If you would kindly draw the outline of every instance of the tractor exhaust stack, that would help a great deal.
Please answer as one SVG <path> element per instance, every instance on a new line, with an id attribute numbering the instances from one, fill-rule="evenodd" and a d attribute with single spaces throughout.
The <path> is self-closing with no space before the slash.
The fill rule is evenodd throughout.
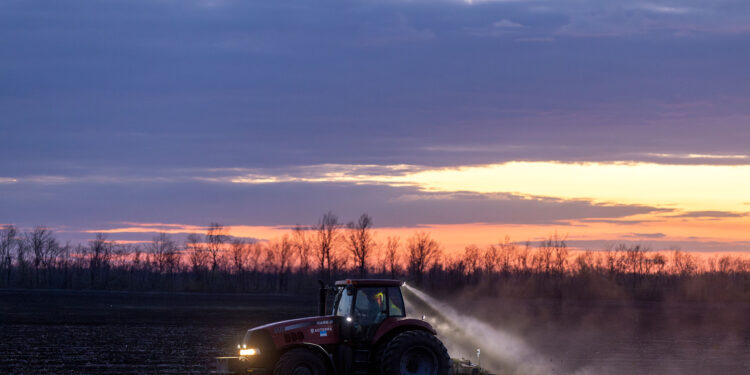
<path id="1" fill-rule="evenodd" d="M 318 316 L 325 316 L 326 314 L 326 304 L 328 289 L 322 280 L 318 280 L 318 281 L 320 285 L 319 294 Z"/>

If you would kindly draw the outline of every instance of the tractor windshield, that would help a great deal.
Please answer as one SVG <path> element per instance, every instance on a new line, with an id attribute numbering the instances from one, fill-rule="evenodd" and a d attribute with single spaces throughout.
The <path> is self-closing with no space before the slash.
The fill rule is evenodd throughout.
<path id="1" fill-rule="evenodd" d="M 387 316 L 386 297 L 385 288 L 381 287 L 364 287 L 358 289 L 356 296 L 354 311 L 359 323 L 366 326 L 380 323 Z"/>
<path id="2" fill-rule="evenodd" d="M 401 317 L 405 316 L 404 304 L 400 288 L 394 287 L 388 287 L 388 296 L 389 302 L 388 306 L 389 310 L 389 315 L 395 317 Z"/>
<path id="3" fill-rule="evenodd" d="M 345 317 L 352 317 L 356 316 L 359 320 L 368 321 L 379 322 L 387 316 L 397 317 L 401 317 L 405 316 L 404 302 L 402 296 L 400 288 L 396 287 L 362 287 L 358 288 L 346 287 L 339 287 L 335 296 L 333 308 L 333 315 Z"/>
<path id="4" fill-rule="evenodd" d="M 335 299 L 334 308 L 333 314 L 337 316 L 348 317 L 351 313 L 353 299 L 354 295 L 347 292 L 346 288 L 340 287 L 337 292 Z"/>

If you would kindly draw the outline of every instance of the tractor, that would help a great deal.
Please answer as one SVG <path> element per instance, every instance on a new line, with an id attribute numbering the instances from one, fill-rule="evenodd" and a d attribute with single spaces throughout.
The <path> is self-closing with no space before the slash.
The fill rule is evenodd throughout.
<path id="1" fill-rule="evenodd" d="M 334 286 L 326 286 L 321 283 L 318 316 L 277 322 L 250 329 L 238 347 L 238 356 L 217 358 L 217 373 L 271 375 L 451 375 L 451 360 L 444 345 L 436 336 L 436 332 L 430 324 L 420 319 L 407 318 L 404 302 L 401 291 L 402 281 L 378 279 L 348 279 L 335 282 Z M 333 304 L 330 310 L 326 308 L 328 297 L 334 295 Z"/>

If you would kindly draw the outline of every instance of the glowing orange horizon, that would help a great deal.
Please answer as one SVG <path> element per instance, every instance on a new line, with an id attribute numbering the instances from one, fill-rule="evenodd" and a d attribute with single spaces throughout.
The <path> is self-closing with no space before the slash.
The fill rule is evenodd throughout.
<path id="1" fill-rule="evenodd" d="M 651 213 L 628 216 L 563 220 L 555 224 L 511 224 L 471 223 L 442 225 L 428 224 L 411 227 L 383 227 L 375 229 L 379 237 L 398 236 L 405 239 L 418 231 L 426 231 L 450 252 L 459 251 L 469 244 L 482 246 L 495 243 L 508 236 L 517 241 L 538 241 L 555 232 L 565 235 L 571 241 L 581 243 L 589 241 L 618 243 L 635 241 L 653 245 L 656 249 L 687 246 L 686 250 L 703 250 L 718 251 L 730 249 L 750 250 L 750 169 L 750 165 L 685 165 L 636 162 L 594 162 L 580 163 L 515 161 L 506 163 L 445 168 L 432 168 L 404 165 L 381 166 L 333 165 L 326 164 L 303 168 L 299 175 L 289 174 L 278 176 L 258 174 L 230 177 L 224 182 L 238 184 L 264 184 L 282 181 L 311 183 L 332 182 L 410 186 L 425 192 L 469 192 L 477 194 L 511 193 L 532 199 L 543 197 L 564 201 L 585 200 L 594 204 L 627 204 L 654 207 Z M 112 234 L 161 232 L 176 234 L 205 232 L 205 226 L 175 224 L 130 222 L 116 228 L 84 231 L 88 233 L 100 232 Z M 234 225 L 226 228 L 234 236 L 269 240 L 288 232 L 290 226 L 258 226 Z M 710 159 L 714 157 L 746 159 L 747 155 L 688 155 L 673 157 Z"/>
<path id="2" fill-rule="evenodd" d="M 611 246 L 626 242 L 641 243 L 655 250 L 678 248 L 689 251 L 737 251 L 730 249 L 738 244 L 745 244 L 747 239 L 746 228 L 750 227 L 750 217 L 726 218 L 714 220 L 690 218 L 678 218 L 653 215 L 638 215 L 628 218 L 641 223 L 624 225 L 606 222 L 588 222 L 581 220 L 572 220 L 566 225 L 492 224 L 482 223 L 427 225 L 415 227 L 378 227 L 373 230 L 378 241 L 382 242 L 389 236 L 399 237 L 404 242 L 418 231 L 426 232 L 439 243 L 449 253 L 461 252 L 468 245 L 485 246 L 502 242 L 506 236 L 517 242 L 529 241 L 535 244 L 555 233 L 565 237 L 570 243 L 593 241 L 600 244 L 605 243 Z M 101 230 L 85 230 L 86 233 L 124 234 L 129 233 L 153 233 L 162 232 L 174 235 L 194 233 L 205 234 L 206 228 L 202 226 L 171 224 L 167 225 L 152 223 L 153 225 L 133 225 Z M 290 233 L 290 226 L 257 226 L 238 225 L 225 227 L 227 234 L 237 237 L 265 240 L 273 240 Z M 601 250 L 604 245 L 595 246 L 571 246 L 571 248 Z M 680 243 L 711 244 L 698 248 L 683 247 Z M 145 241 L 121 241 L 125 243 L 133 243 Z M 721 243 L 727 244 L 726 248 L 721 249 Z"/>

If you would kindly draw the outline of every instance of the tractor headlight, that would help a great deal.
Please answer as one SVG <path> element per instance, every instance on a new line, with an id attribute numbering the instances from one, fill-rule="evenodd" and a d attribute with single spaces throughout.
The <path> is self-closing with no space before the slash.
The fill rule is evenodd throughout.
<path id="1" fill-rule="evenodd" d="M 260 354 L 260 350 L 256 348 L 246 348 L 244 349 L 240 349 L 239 351 L 239 355 L 242 356 L 252 356 Z"/>

